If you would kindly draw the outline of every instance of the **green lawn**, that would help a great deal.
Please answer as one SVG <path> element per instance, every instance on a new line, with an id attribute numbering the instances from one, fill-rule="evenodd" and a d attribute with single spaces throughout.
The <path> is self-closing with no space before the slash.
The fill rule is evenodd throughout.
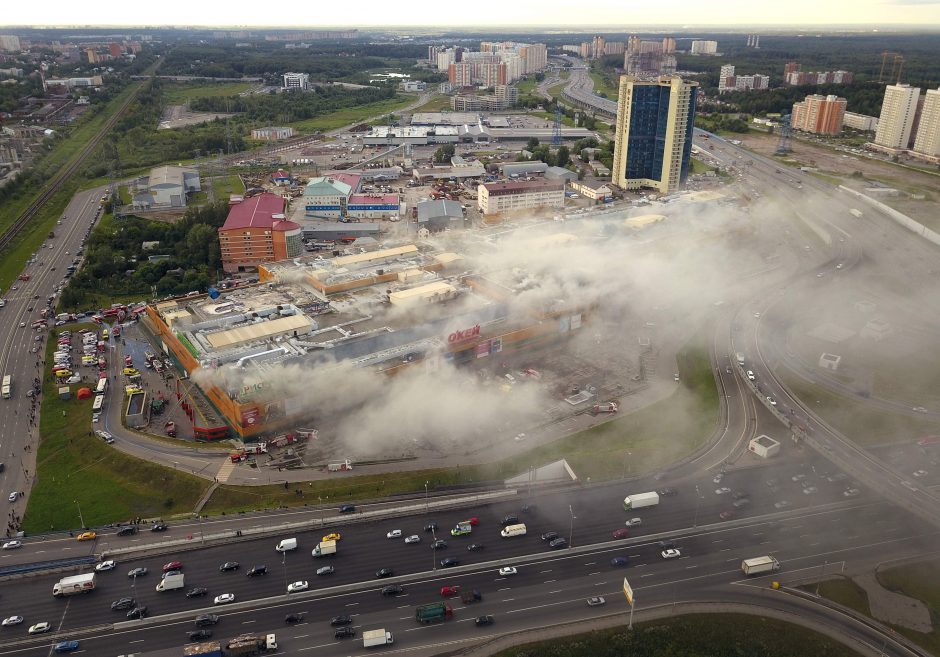
<path id="1" fill-rule="evenodd" d="M 40 425 L 42 439 L 39 447 L 37 482 L 32 490 L 23 522 L 24 529 L 31 534 L 54 530 L 79 528 L 78 504 L 87 525 L 93 526 L 136 517 L 155 517 L 191 512 L 209 483 L 197 477 L 184 474 L 123 454 L 93 435 L 91 417 L 92 399 L 80 401 L 74 396 L 81 385 L 71 385 L 73 399 L 63 402 L 56 394 L 57 385 L 47 375 L 43 385 L 43 398 Z M 54 330 L 47 345 L 46 360 L 51 363 L 51 355 L 56 347 Z M 123 392 L 119 384 L 110 386 L 108 394 L 119 399 Z M 73 331 L 83 328 L 97 328 L 94 324 L 70 327 Z"/>
<path id="2" fill-rule="evenodd" d="M 236 174 L 228 174 L 230 175 L 214 177 L 210 179 L 213 196 L 217 200 L 227 200 L 230 194 L 243 194 L 245 191 L 245 187 L 240 177 Z"/>
<path id="3" fill-rule="evenodd" d="M 849 439 L 863 447 L 885 444 L 926 434 L 940 433 L 940 423 L 902 414 L 873 410 L 864 405 L 832 392 L 821 386 L 809 383 L 793 374 L 790 370 L 784 369 L 779 372 L 781 379 L 797 397 L 813 407 L 815 412 Z"/>
<path id="4" fill-rule="evenodd" d="M 232 82 L 209 84 L 174 83 L 164 82 L 163 100 L 166 105 L 180 105 L 185 104 L 195 98 L 206 97 L 229 96 L 237 95 L 251 88 L 255 84 L 247 82 Z"/>
<path id="5" fill-rule="evenodd" d="M 521 96 L 532 93 L 539 84 L 533 75 L 517 82 L 515 86 L 518 88 L 519 94 Z"/>
<path id="6" fill-rule="evenodd" d="M 276 507 L 281 505 L 316 504 L 318 496 L 331 502 L 345 501 L 420 491 L 429 480 L 432 488 L 508 478 L 565 457 L 582 481 L 598 481 L 656 471 L 699 447 L 709 437 L 717 422 L 717 392 L 704 344 L 695 341 L 681 353 L 678 360 L 681 382 L 670 397 L 636 412 L 533 449 L 520 455 L 484 465 L 337 478 L 294 485 L 285 490 L 283 484 L 257 487 L 222 486 L 213 495 L 204 511 L 214 513 Z M 276 473 L 271 473 L 272 481 L 277 481 Z"/>
<path id="7" fill-rule="evenodd" d="M 722 656 L 751 657 L 787 657 L 802 656 L 825 657 L 858 657 L 858 653 L 831 638 L 797 625 L 759 616 L 740 614 L 698 614 L 636 624 L 631 632 L 623 626 L 551 639 L 512 647 L 496 653 L 497 657 L 714 657 Z M 622 595 L 609 596 L 602 613 L 626 612 L 629 608 Z"/>
<path id="8" fill-rule="evenodd" d="M 533 116 L 541 118 L 548 121 L 553 125 L 555 116 L 554 113 L 534 111 L 528 113 Z M 575 120 L 563 114 L 561 116 L 561 121 L 562 125 L 570 127 L 575 127 Z"/>
<path id="9" fill-rule="evenodd" d="M 395 98 L 350 108 L 346 108 L 317 117 L 289 124 L 300 132 L 308 133 L 318 131 L 328 131 L 364 121 L 364 120 L 397 111 L 414 102 L 414 96 L 406 96 L 400 95 Z"/>
<path id="10" fill-rule="evenodd" d="M 590 74 L 591 77 L 594 82 L 594 91 L 595 95 L 603 95 L 612 100 L 616 100 L 619 93 L 619 87 L 608 83 L 604 76 L 593 69 Z"/>
<path id="11" fill-rule="evenodd" d="M 934 627 L 932 632 L 926 634 L 895 626 L 896 630 L 935 655 L 940 654 L 940 581 L 937 577 L 940 559 L 935 559 L 878 571 L 877 579 L 885 588 L 920 600 L 928 606 Z"/>
<path id="12" fill-rule="evenodd" d="M 858 612 L 866 616 L 871 616 L 869 601 L 866 591 L 849 578 L 821 581 L 818 586 L 819 595 Z M 805 591 L 814 593 L 818 590 L 816 584 L 808 584 L 798 587 Z"/>
<path id="13" fill-rule="evenodd" d="M 706 164 L 700 160 L 695 158 L 691 158 L 691 166 L 693 174 L 698 174 L 705 173 L 709 171 L 715 171 L 717 168 Z"/>

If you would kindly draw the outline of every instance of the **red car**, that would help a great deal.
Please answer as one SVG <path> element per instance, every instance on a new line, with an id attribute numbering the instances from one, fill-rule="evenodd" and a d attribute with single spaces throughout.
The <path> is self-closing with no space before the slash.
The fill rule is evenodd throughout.
<path id="1" fill-rule="evenodd" d="M 614 539 L 621 539 L 629 537 L 629 531 L 625 528 L 621 528 L 614 531 L 612 535 Z"/>
<path id="2" fill-rule="evenodd" d="M 443 597 L 450 597 L 454 596 L 459 595 L 460 591 L 460 586 L 443 586 L 440 590 L 440 595 Z"/>
<path id="3" fill-rule="evenodd" d="M 720 513 L 720 519 L 724 520 L 728 520 L 734 518 L 735 514 L 735 512 L 731 510 L 727 510 Z"/>
<path id="4" fill-rule="evenodd" d="M 464 522 L 468 523 L 472 526 L 476 526 L 480 523 L 477 517 L 472 517 L 462 522 Z"/>
<path id="5" fill-rule="evenodd" d="M 183 564 L 179 561 L 171 561 L 163 566 L 163 572 L 166 572 L 174 570 L 182 570 Z"/>

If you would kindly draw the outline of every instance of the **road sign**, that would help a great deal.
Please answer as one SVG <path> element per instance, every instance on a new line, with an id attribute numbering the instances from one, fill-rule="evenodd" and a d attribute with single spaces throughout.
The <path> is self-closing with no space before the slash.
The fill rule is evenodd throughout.
<path id="1" fill-rule="evenodd" d="M 632 588 L 629 583 L 626 577 L 624 577 L 623 584 L 623 591 L 626 598 L 629 603 L 632 607 L 634 603 L 634 597 Z"/>

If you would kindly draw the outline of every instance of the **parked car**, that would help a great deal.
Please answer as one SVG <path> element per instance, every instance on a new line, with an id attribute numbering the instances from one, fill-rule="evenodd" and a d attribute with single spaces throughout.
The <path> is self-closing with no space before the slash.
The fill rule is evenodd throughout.
<path id="1" fill-rule="evenodd" d="M 485 626 L 493 624 L 495 620 L 493 615 L 484 615 L 478 617 L 474 620 L 476 626 Z"/>

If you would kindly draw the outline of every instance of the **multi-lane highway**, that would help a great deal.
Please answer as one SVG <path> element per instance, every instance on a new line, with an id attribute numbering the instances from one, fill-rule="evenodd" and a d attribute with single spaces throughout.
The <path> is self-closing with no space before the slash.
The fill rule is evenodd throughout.
<path id="1" fill-rule="evenodd" d="M 41 401 L 27 395 L 37 377 L 42 378 L 47 369 L 42 368 L 47 330 L 35 330 L 30 326 L 40 318 L 41 311 L 65 279 L 66 268 L 78 257 L 76 253 L 97 216 L 103 189 L 97 188 L 76 194 L 63 213 L 62 222 L 54 227 L 54 238 L 47 239 L 22 271 L 30 280 L 18 280 L 3 294 L 6 304 L 0 311 L 0 373 L 12 376 L 11 398 L 0 400 L 4 420 L 0 425 L 0 461 L 6 465 L 0 475 L 0 491 L 5 499 L 14 491 L 22 491 L 24 495 L 8 505 L 7 520 L 10 512 L 21 518 L 25 509 L 35 471 L 36 450 L 38 445 L 38 407 Z M 32 414 L 37 420 L 30 422 Z"/>
<path id="2" fill-rule="evenodd" d="M 581 597 L 585 577 L 598 587 L 615 587 L 619 571 L 611 575 L 610 558 L 623 555 L 632 561 L 627 571 L 644 586 L 669 581 L 693 568 L 721 576 L 725 582 L 739 579 L 734 568 L 741 558 L 772 552 L 786 564 L 786 571 L 824 567 L 849 547 L 853 559 L 872 557 L 879 549 L 863 550 L 862 546 L 883 545 L 888 548 L 923 549 L 926 539 L 913 521 L 865 495 L 848 498 L 842 493 L 849 484 L 819 461 L 793 462 L 784 467 L 732 470 L 716 485 L 711 473 L 680 481 L 641 481 L 538 496 L 536 509 L 524 514 L 521 509 L 527 498 L 463 510 L 345 525 L 341 516 L 321 529 L 296 534 L 301 547 L 283 558 L 273 548 L 284 535 L 140 558 L 118 556 L 117 568 L 99 575 L 99 587 L 93 594 L 62 600 L 52 599 L 51 590 L 58 574 L 16 580 L 17 595 L 0 597 L 0 616 L 23 615 L 25 624 L 0 632 L 4 642 L 24 640 L 27 625 L 49 620 L 63 637 L 71 631 L 124 620 L 122 612 L 111 612 L 109 603 L 125 596 L 136 597 L 154 615 L 205 609 L 216 594 L 234 593 L 238 602 L 281 596 L 238 618 L 279 626 L 286 611 L 308 611 L 310 623 L 323 625 L 329 616 L 346 611 L 388 611 L 430 600 L 442 584 L 455 583 L 484 590 L 487 602 L 503 588 L 532 584 L 531 577 L 556 580 L 552 595 L 566 601 L 574 590 Z M 129 643 L 145 637 L 149 647 L 179 645 L 191 620 L 171 621 L 179 635 L 149 629 L 99 638 L 117 653 L 135 648 Z M 316 589 L 365 581 L 367 591 L 342 593 L 339 598 L 295 604 L 285 600 L 287 583 L 305 579 Z M 494 583 L 494 565 L 482 573 L 450 575 L 438 563 L 444 557 L 456 557 L 464 566 L 512 559 L 527 574 L 504 583 Z M 187 589 L 207 587 L 207 598 L 186 599 L 182 591 L 159 593 L 154 591 L 163 563 L 182 560 Z M 368 583 L 379 568 L 393 568 L 396 576 L 423 575 L 419 584 L 406 583 L 404 600 L 384 600 L 378 591 L 383 582 Z M 623 495 L 656 487 L 675 487 L 677 495 L 663 498 L 660 506 L 627 513 L 621 509 Z M 27 543 L 19 552 L 46 556 L 71 546 L 71 556 L 100 550 L 102 545 L 63 540 Z M 540 535 L 548 530 L 570 539 L 575 547 L 597 544 L 592 557 L 568 559 L 541 542 Z M 334 530 L 342 534 L 336 558 L 312 559 L 309 551 L 324 534 Z M 656 542 L 642 537 L 676 533 L 684 557 L 663 563 Z M 498 535 L 500 520 L 512 512 L 529 526 L 526 537 L 502 540 Z M 146 532 L 128 538 L 106 536 L 109 547 L 149 543 L 164 536 Z M 447 529 L 470 515 L 481 521 L 470 536 L 451 538 Z M 631 529 L 632 540 L 612 543 L 612 534 L 629 517 L 641 517 L 642 525 Z M 420 544 L 406 545 L 402 539 L 385 539 L 386 533 L 394 529 L 423 537 Z M 750 496 L 751 504 L 734 510 L 732 492 Z M 237 572 L 218 572 L 222 562 L 235 560 L 242 565 Z M 435 535 L 448 541 L 447 550 L 432 551 L 429 546 Z M 148 567 L 149 575 L 131 580 L 126 573 L 135 567 Z M 268 571 L 264 576 L 246 577 L 248 568 L 264 564 Z M 335 565 L 335 574 L 317 577 L 314 570 L 324 564 Z M 433 519 L 440 527 L 433 535 L 423 529 Z M 546 559 L 552 560 L 536 569 L 525 564 Z M 471 552 L 466 546 L 481 542 L 486 548 Z M 719 516 L 730 510 L 737 515 L 726 521 Z M 180 528 L 172 527 L 166 537 L 179 536 Z M 526 604 L 543 594 L 530 592 Z M 831 532 L 832 523 L 840 523 L 841 531 Z M 236 634 L 241 628 L 225 629 Z"/>

